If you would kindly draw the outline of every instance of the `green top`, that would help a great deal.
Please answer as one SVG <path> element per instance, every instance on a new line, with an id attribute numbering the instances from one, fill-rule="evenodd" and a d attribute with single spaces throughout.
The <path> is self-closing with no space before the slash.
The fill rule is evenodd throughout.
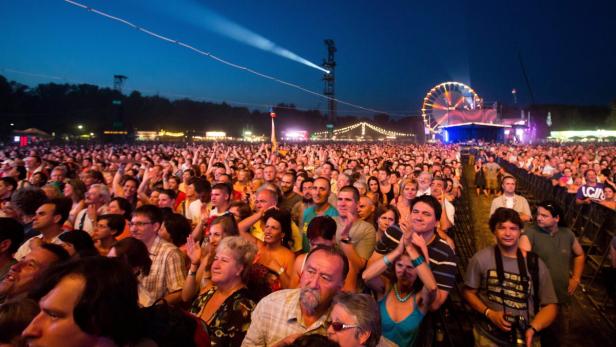
<path id="1" fill-rule="evenodd" d="M 567 303 L 570 299 L 568 292 L 569 274 L 571 267 L 572 255 L 572 248 L 575 240 L 575 236 L 571 229 L 564 227 L 559 227 L 559 230 L 553 235 L 541 228 L 535 222 L 523 230 L 525 234 L 528 238 L 532 246 L 532 251 L 535 253 L 544 261 L 548 268 L 553 281 L 553 284 L 559 303 Z"/>

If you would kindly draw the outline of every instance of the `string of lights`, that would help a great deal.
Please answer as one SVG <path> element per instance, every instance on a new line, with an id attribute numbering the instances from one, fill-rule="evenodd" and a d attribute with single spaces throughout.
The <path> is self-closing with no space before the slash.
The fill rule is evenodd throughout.
<path id="1" fill-rule="evenodd" d="M 393 137 L 397 137 L 398 136 L 403 137 L 407 137 L 414 136 L 414 134 L 406 133 L 401 133 L 387 130 L 371 124 L 367 122 L 360 122 L 341 128 L 333 130 L 333 135 L 340 135 L 351 131 L 359 127 L 362 127 L 362 136 L 365 135 L 365 127 L 367 127 L 378 133 L 382 135 Z M 328 134 L 328 131 L 317 132 L 313 133 L 314 136 L 323 136 Z"/>
<path id="2" fill-rule="evenodd" d="M 185 48 L 193 51 L 199 54 L 210 58 L 228 66 L 248 72 L 261 77 L 299 90 L 312 95 L 329 100 L 332 100 L 344 105 L 363 110 L 376 113 L 388 113 L 386 112 L 366 107 L 352 103 L 336 98 L 330 97 L 308 89 L 297 84 L 282 80 L 267 74 L 259 72 L 247 67 L 236 64 L 212 54 L 212 53 L 201 50 L 183 42 L 165 36 L 132 23 L 126 20 L 109 14 L 72 0 L 63 0 L 68 3 L 104 17 L 121 23 L 140 31 L 153 37 Z"/>

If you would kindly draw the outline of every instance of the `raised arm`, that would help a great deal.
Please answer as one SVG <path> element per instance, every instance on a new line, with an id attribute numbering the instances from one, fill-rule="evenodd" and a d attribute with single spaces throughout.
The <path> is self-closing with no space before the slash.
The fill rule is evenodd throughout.
<path id="1" fill-rule="evenodd" d="M 366 285 L 376 293 L 378 299 L 380 300 L 387 292 L 389 288 L 389 281 L 385 276 L 381 276 L 385 270 L 394 263 L 396 259 L 402 255 L 404 251 L 404 241 L 401 239 L 397 247 L 393 250 L 378 260 L 371 262 L 362 274 L 362 278 Z"/>
<path id="2" fill-rule="evenodd" d="M 112 185 L 112 191 L 114 196 L 117 197 L 124 197 L 124 193 L 121 184 L 121 180 L 124 173 L 124 166 L 125 165 L 121 164 L 115 174 L 113 178 Z"/>

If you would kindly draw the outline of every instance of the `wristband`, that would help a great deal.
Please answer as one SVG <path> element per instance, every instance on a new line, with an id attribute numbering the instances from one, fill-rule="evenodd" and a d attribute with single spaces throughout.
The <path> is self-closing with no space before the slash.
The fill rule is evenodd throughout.
<path id="1" fill-rule="evenodd" d="M 483 314 L 486 318 L 490 318 L 488 316 L 489 309 L 490 311 L 489 307 L 486 307 L 483 313 Z"/>
<path id="2" fill-rule="evenodd" d="M 196 276 L 197 272 L 195 271 L 189 271 L 188 274 L 188 276 Z"/>
<path id="3" fill-rule="evenodd" d="M 529 328 L 533 330 L 535 334 L 537 334 L 540 332 L 533 326 L 531 325 L 533 324 L 529 324 Z"/>
<path id="4" fill-rule="evenodd" d="M 412 264 L 415 268 L 424 263 L 425 259 L 424 257 L 420 255 L 420 256 L 415 259 L 411 261 Z"/>
<path id="5" fill-rule="evenodd" d="M 389 267 L 393 265 L 393 263 L 388 259 L 387 255 L 384 255 L 383 257 L 383 261 L 386 266 Z"/>

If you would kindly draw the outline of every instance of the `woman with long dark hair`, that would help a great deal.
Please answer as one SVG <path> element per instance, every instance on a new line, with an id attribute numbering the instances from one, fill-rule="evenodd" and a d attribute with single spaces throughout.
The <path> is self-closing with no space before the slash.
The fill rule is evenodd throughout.
<path id="1" fill-rule="evenodd" d="M 291 218 L 289 212 L 282 210 L 271 209 L 266 212 L 262 219 L 265 224 L 263 241 L 257 240 L 259 250 L 257 256 L 257 262 L 278 275 L 281 287 L 285 289 L 290 287 L 292 271 L 295 259 L 295 254 L 291 251 L 293 243 L 291 224 Z"/>
<path id="2" fill-rule="evenodd" d="M 384 203 L 385 199 L 384 195 L 381 191 L 379 180 L 374 176 L 370 176 L 367 181 L 368 187 L 368 192 L 365 194 L 372 199 L 377 207 Z"/>

